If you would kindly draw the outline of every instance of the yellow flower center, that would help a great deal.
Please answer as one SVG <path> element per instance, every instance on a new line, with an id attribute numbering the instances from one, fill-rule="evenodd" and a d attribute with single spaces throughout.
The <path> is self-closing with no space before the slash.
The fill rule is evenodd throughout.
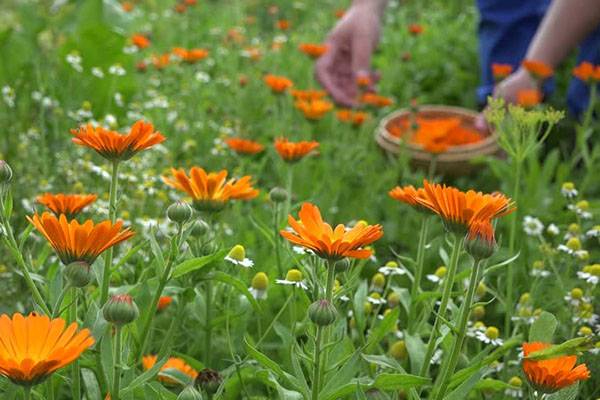
<path id="1" fill-rule="evenodd" d="M 390 261 L 386 263 L 385 266 L 389 268 L 398 268 L 398 263 L 394 261 Z"/>
<path id="2" fill-rule="evenodd" d="M 571 250 L 576 251 L 581 250 L 581 243 L 579 239 L 575 237 L 568 239 L 566 246 Z"/>
<path id="3" fill-rule="evenodd" d="M 530 302 L 531 298 L 531 296 L 529 292 L 526 292 L 522 294 L 519 301 L 520 304 L 526 304 Z"/>
<path id="4" fill-rule="evenodd" d="M 233 247 L 228 254 L 228 257 L 238 261 L 243 261 L 246 257 L 245 252 L 245 248 L 241 245 L 238 244 Z"/>
<path id="5" fill-rule="evenodd" d="M 286 280 L 289 281 L 294 282 L 298 282 L 302 281 L 303 277 L 303 275 L 301 271 L 297 269 L 289 269 L 286 275 Z"/>
<path id="6" fill-rule="evenodd" d="M 398 340 L 390 346 L 389 353 L 391 356 L 397 359 L 405 359 L 408 355 L 408 354 L 405 342 L 402 340 Z"/>
<path id="7" fill-rule="evenodd" d="M 499 331 L 498 328 L 491 326 L 486 329 L 485 334 L 487 337 L 493 340 L 498 339 L 499 335 Z"/>
<path id="8" fill-rule="evenodd" d="M 568 232 L 572 234 L 576 234 L 580 232 L 580 227 L 578 224 L 574 223 L 571 223 L 568 228 Z"/>
<path id="9" fill-rule="evenodd" d="M 256 273 L 252 280 L 251 285 L 254 289 L 259 290 L 266 290 L 267 286 L 268 286 L 269 282 L 268 276 L 263 272 L 260 272 Z"/>
<path id="10" fill-rule="evenodd" d="M 574 299 L 581 299 L 583 296 L 583 290 L 579 288 L 573 288 L 571 291 L 571 297 Z"/>
<path id="11" fill-rule="evenodd" d="M 589 208 L 589 202 L 586 200 L 582 200 L 576 203 L 576 207 L 582 210 L 588 210 Z"/>
<path id="12" fill-rule="evenodd" d="M 522 381 L 519 377 L 515 376 L 514 376 L 512 377 L 511 377 L 509 381 L 508 380 L 509 385 L 519 387 L 523 386 L 522 385 Z"/>
<path id="13" fill-rule="evenodd" d="M 542 270 L 544 269 L 544 265 L 543 261 L 539 260 L 535 260 L 533 264 L 533 268 L 538 270 Z"/>
<path id="14" fill-rule="evenodd" d="M 447 269 L 445 266 L 441 266 L 437 268 L 434 274 L 439 278 L 443 278 L 446 274 L 447 273 Z"/>
<path id="15" fill-rule="evenodd" d="M 379 288 L 383 288 L 385 285 L 385 276 L 381 273 L 376 273 L 372 278 L 371 282 L 372 286 Z"/>
<path id="16" fill-rule="evenodd" d="M 587 326 L 583 326 L 578 330 L 579 335 L 584 336 L 588 336 L 592 335 L 593 332 L 591 328 Z"/>

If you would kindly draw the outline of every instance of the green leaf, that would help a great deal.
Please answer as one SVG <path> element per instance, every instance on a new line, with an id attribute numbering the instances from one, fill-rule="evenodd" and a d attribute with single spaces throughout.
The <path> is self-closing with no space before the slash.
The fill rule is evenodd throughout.
<path id="1" fill-rule="evenodd" d="M 383 373 L 376 376 L 373 386 L 381 390 L 390 391 L 403 390 L 424 385 L 430 382 L 429 378 L 408 374 L 399 374 Z"/>
<path id="2" fill-rule="evenodd" d="M 503 381 L 490 378 L 487 378 L 482 380 L 475 385 L 475 389 L 481 390 L 485 390 L 502 391 L 508 389 L 519 389 L 519 387 L 513 386 L 508 383 Z"/>
<path id="3" fill-rule="evenodd" d="M 249 357 L 250 356 L 256 360 L 260 364 L 264 367 L 272 371 L 280 378 L 284 376 L 284 372 L 279 365 L 279 364 L 272 360 L 267 356 L 262 353 L 248 342 L 246 337 L 244 340 Z"/>
<path id="4" fill-rule="evenodd" d="M 540 315 L 534 322 L 530 328 L 529 337 L 529 342 L 541 342 L 552 343 L 553 336 L 558 324 L 558 322 L 554 315 L 545 311 L 540 314 Z"/>
<path id="5" fill-rule="evenodd" d="M 102 398 L 98 382 L 97 381 L 95 373 L 91 370 L 87 368 L 82 368 L 81 371 L 82 378 L 87 398 L 91 400 L 101 400 Z"/>
<path id="6" fill-rule="evenodd" d="M 485 375 L 492 371 L 488 368 L 482 368 L 473 374 L 453 391 L 448 395 L 444 397 L 444 400 L 464 400 L 472 389 L 481 379 Z"/>
<path id="7" fill-rule="evenodd" d="M 250 292 L 247 287 L 243 282 L 236 278 L 220 271 L 215 271 L 210 278 L 230 285 L 237 289 L 240 293 L 246 297 L 256 312 L 261 312 L 261 308 L 260 306 L 254 297 Z"/>
<path id="8" fill-rule="evenodd" d="M 395 307 L 392 312 L 388 313 L 377 327 L 372 331 L 368 338 L 368 342 L 364 351 L 370 354 L 377 345 L 387 334 L 395 329 L 396 325 L 399 315 L 399 308 Z"/>
<path id="9" fill-rule="evenodd" d="M 330 379 L 325 379 L 326 384 L 319 393 L 319 398 L 323 398 L 326 399 L 331 398 L 332 394 L 336 392 L 338 388 L 351 380 L 356 374 L 360 367 L 359 359 L 361 354 L 361 350 L 359 347 L 343 365 L 343 367 L 337 371 L 333 371 Z"/>
<path id="10" fill-rule="evenodd" d="M 357 392 L 363 388 L 368 388 L 371 384 L 371 380 L 367 378 L 354 378 L 347 383 L 338 385 L 331 393 L 325 394 L 319 393 L 319 400 L 337 400 L 353 394 Z"/>
<path id="11" fill-rule="evenodd" d="M 590 340 L 586 337 L 578 337 L 567 341 L 557 345 L 553 345 L 547 348 L 532 353 L 525 357 L 526 359 L 535 360 L 544 360 L 558 357 L 568 355 L 572 355 L 578 353 L 581 349 L 584 344 Z"/>
<path id="12" fill-rule="evenodd" d="M 354 312 L 354 316 L 356 323 L 357 329 L 359 332 L 363 332 L 365 327 L 365 323 L 364 304 L 366 300 L 367 296 L 367 283 L 363 281 L 358 287 L 354 296 L 353 302 Z"/>
<path id="13" fill-rule="evenodd" d="M 166 377 L 175 381 L 183 386 L 187 386 L 193 382 L 193 380 L 190 376 L 175 368 L 166 368 L 168 369 L 161 370 L 158 374 L 158 376 Z"/>
<path id="14" fill-rule="evenodd" d="M 189 273 L 200 269 L 219 259 L 223 259 L 223 257 L 227 254 L 227 250 L 223 250 L 218 252 L 211 255 L 204 256 L 190 259 L 183 262 L 174 267 L 172 277 L 176 278 L 180 277 Z"/>
<path id="15" fill-rule="evenodd" d="M 168 359 L 168 356 L 166 356 L 156 362 L 153 367 L 144 372 L 138 376 L 125 388 L 121 390 L 121 395 L 124 399 L 128 395 L 134 390 L 141 385 L 145 383 L 154 378 L 159 371 L 161 367 L 165 364 Z"/>
<path id="16" fill-rule="evenodd" d="M 405 331 L 404 334 L 404 338 L 407 350 L 409 354 L 410 363 L 412 372 L 420 371 L 424 360 L 426 349 L 425 345 L 419 335 L 412 335 Z"/>

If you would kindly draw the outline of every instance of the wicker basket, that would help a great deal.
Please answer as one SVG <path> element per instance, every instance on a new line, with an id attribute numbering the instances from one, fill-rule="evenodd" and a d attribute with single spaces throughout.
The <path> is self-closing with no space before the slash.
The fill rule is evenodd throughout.
<path id="1" fill-rule="evenodd" d="M 497 155 L 501 152 L 497 142 L 497 134 L 493 132 L 481 132 L 485 138 L 475 143 L 450 147 L 447 151 L 436 155 L 436 173 L 453 176 L 466 175 L 474 171 L 475 165 L 471 163 L 472 159 L 482 156 Z M 394 112 L 382 119 L 375 132 L 375 140 L 386 152 L 396 155 L 404 149 L 410 153 L 411 161 L 414 166 L 419 168 L 428 169 L 434 156 L 432 153 L 425 151 L 421 145 L 413 143 L 407 143 L 403 144 L 399 138 L 391 134 L 388 128 L 394 120 L 410 118 L 410 110 L 402 109 Z M 464 127 L 476 130 L 475 125 L 476 112 L 458 107 L 432 105 L 424 105 L 419 107 L 419 116 L 427 118 L 438 118 L 459 117 L 463 122 Z"/>

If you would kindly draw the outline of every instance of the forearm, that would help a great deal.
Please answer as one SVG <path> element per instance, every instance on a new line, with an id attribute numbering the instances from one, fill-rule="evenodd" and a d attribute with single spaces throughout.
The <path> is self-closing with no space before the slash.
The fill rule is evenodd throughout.
<path id="1" fill-rule="evenodd" d="M 543 62 L 550 66 L 555 67 L 562 62 L 579 43 L 600 24 L 600 0 L 554 0 L 551 5 L 529 47 L 526 58 Z"/>
<path id="2" fill-rule="evenodd" d="M 376 10 L 380 17 L 382 16 L 384 12 L 388 2 L 388 0 L 354 0 L 352 4 L 353 7 L 356 6 L 362 7 L 366 6 L 372 8 Z"/>

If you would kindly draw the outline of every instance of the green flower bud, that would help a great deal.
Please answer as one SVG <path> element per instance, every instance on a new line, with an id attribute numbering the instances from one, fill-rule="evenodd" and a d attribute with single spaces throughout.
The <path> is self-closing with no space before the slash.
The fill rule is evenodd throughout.
<path id="1" fill-rule="evenodd" d="M 408 357 L 408 353 L 405 342 L 404 340 L 398 340 L 391 345 L 389 349 L 389 354 L 394 358 L 399 360 L 403 360 L 407 358 Z"/>
<path id="2" fill-rule="evenodd" d="M 199 219 L 194 221 L 192 227 L 191 231 L 191 235 L 195 237 L 201 237 L 205 235 L 209 232 L 210 228 L 208 224 L 204 221 Z"/>
<path id="3" fill-rule="evenodd" d="M 396 292 L 391 292 L 387 297 L 388 306 L 391 308 L 395 308 L 400 302 L 400 295 Z"/>
<path id="4" fill-rule="evenodd" d="M 482 320 L 485 315 L 485 307 L 483 306 L 477 306 L 475 307 L 474 307 L 471 313 L 472 318 L 476 320 Z"/>
<path id="5" fill-rule="evenodd" d="M 212 394 L 216 393 L 222 382 L 222 378 L 219 372 L 208 368 L 205 368 L 199 372 L 197 376 L 195 381 L 195 385 L 199 387 L 207 393 Z"/>
<path id="6" fill-rule="evenodd" d="M 135 320 L 139 316 L 139 311 L 137 306 L 130 295 L 124 294 L 122 295 L 113 295 L 103 307 L 103 314 L 105 319 L 109 322 L 119 326 L 125 325 Z"/>
<path id="7" fill-rule="evenodd" d="M 340 273 L 344 272 L 349 269 L 351 261 L 347 258 L 343 258 L 335 262 L 334 266 L 336 272 Z"/>
<path id="8" fill-rule="evenodd" d="M 13 173 L 11 168 L 7 162 L 3 160 L 0 160 L 0 185 L 5 185 L 9 184 L 12 179 Z"/>
<path id="9" fill-rule="evenodd" d="M 192 386 L 187 386 L 187 387 L 183 389 L 180 393 L 177 398 L 177 400 L 202 400 L 203 398 L 202 394 L 196 389 Z"/>
<path id="10" fill-rule="evenodd" d="M 82 288 L 88 285 L 92 279 L 93 273 L 89 264 L 83 261 L 76 261 L 67 265 L 64 270 L 64 273 L 68 280 L 71 286 L 78 288 Z"/>
<path id="11" fill-rule="evenodd" d="M 172 221 L 180 224 L 184 223 L 190 219 L 192 215 L 192 208 L 187 203 L 183 202 L 177 202 L 170 205 L 167 209 L 167 217 Z"/>
<path id="12" fill-rule="evenodd" d="M 337 310 L 330 301 L 324 300 L 318 300 L 313 303 L 309 306 L 308 313 L 310 318 L 312 322 L 319 326 L 327 326 L 333 323 L 337 316 Z"/>
<path id="13" fill-rule="evenodd" d="M 517 387 L 521 387 L 522 385 L 522 381 L 519 377 L 515 376 L 514 376 L 510 378 L 508 382 L 509 385 Z"/>
<path id="14" fill-rule="evenodd" d="M 276 203 L 280 203 L 284 202 L 288 200 L 289 196 L 288 192 L 284 189 L 279 187 L 274 187 L 269 193 L 269 197 L 272 202 Z"/>

